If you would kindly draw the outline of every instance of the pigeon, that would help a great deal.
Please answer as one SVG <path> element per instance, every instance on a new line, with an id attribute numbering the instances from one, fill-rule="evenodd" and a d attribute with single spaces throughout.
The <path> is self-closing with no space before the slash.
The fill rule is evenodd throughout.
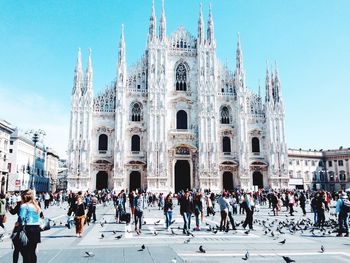
<path id="1" fill-rule="evenodd" d="M 155 229 L 153 233 L 156 237 L 158 234 L 158 233 Z"/>
<path id="2" fill-rule="evenodd" d="M 323 245 L 321 245 L 321 253 L 324 253 L 325 249 Z"/>
<path id="3" fill-rule="evenodd" d="M 140 247 L 142 248 L 137 251 L 143 251 L 145 249 L 145 245 L 144 244 Z"/>
<path id="4" fill-rule="evenodd" d="M 273 230 L 271 233 L 272 238 L 273 237 L 275 236 Z"/>
<path id="5" fill-rule="evenodd" d="M 176 263 L 176 258 L 173 258 L 170 263 Z"/>
<path id="6" fill-rule="evenodd" d="M 186 240 L 185 239 L 184 243 L 187 244 L 190 242 L 190 238 Z"/>
<path id="7" fill-rule="evenodd" d="M 119 240 L 120 239 L 122 238 L 122 235 L 117 236 L 115 238 Z"/>
<path id="8" fill-rule="evenodd" d="M 212 232 L 215 234 L 217 234 L 218 230 L 216 230 Z"/>
<path id="9" fill-rule="evenodd" d="M 246 250 L 245 257 L 241 259 L 245 260 L 248 260 L 249 256 L 249 252 L 247 251 Z"/>
<path id="10" fill-rule="evenodd" d="M 101 239 L 105 238 L 104 237 L 104 234 L 101 234 Z"/>
<path id="11" fill-rule="evenodd" d="M 176 220 L 172 220 L 171 223 L 172 224 L 174 224 Z"/>
<path id="12" fill-rule="evenodd" d="M 104 223 L 100 222 L 101 227 L 104 227 Z"/>
<path id="13" fill-rule="evenodd" d="M 62 225 L 63 224 L 61 220 L 60 225 Z"/>
<path id="14" fill-rule="evenodd" d="M 87 252 L 86 250 L 85 254 L 89 257 L 93 257 L 96 255 L 92 252 Z"/>
<path id="15" fill-rule="evenodd" d="M 190 236 L 195 237 L 194 234 L 187 230 L 187 235 L 192 235 Z"/>
<path id="16" fill-rule="evenodd" d="M 199 251 L 202 253 L 206 253 L 206 252 L 201 244 L 199 247 Z"/>
<path id="17" fill-rule="evenodd" d="M 160 220 L 157 221 L 153 223 L 156 225 L 157 225 L 161 222 L 160 221 Z"/>
<path id="18" fill-rule="evenodd" d="M 286 239 L 283 239 L 285 240 L 278 242 L 283 245 L 284 244 L 286 243 Z"/>
<path id="19" fill-rule="evenodd" d="M 146 221 L 144 221 L 143 224 L 146 225 Z"/>
<path id="20" fill-rule="evenodd" d="M 248 235 L 250 233 L 250 229 L 249 229 L 243 233 L 247 234 L 245 235 Z"/>
<path id="21" fill-rule="evenodd" d="M 296 261 L 286 256 L 282 256 L 282 257 L 286 263 L 296 262 Z"/>

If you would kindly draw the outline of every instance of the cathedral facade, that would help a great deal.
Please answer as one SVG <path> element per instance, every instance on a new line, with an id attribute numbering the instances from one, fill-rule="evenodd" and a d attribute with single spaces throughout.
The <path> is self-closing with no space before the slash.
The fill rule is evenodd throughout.
<path id="1" fill-rule="evenodd" d="M 213 16 L 210 7 L 206 33 L 201 8 L 199 13 L 197 37 L 192 36 L 185 28 L 181 27 L 171 35 L 167 35 L 165 11 L 163 5 L 157 33 L 155 12 L 153 3 L 146 50 L 136 65 L 127 69 L 126 58 L 126 48 L 123 26 L 120 39 L 116 75 L 116 80 L 102 93 L 94 98 L 92 60 L 90 51 L 86 71 L 83 75 L 80 50 L 79 49 L 73 86 L 68 153 L 68 189 L 88 189 L 92 190 L 106 188 L 118 190 L 146 189 L 150 191 L 175 191 L 196 188 L 220 191 L 224 189 L 288 188 L 288 160 L 284 129 L 284 108 L 278 71 L 266 69 L 265 93 L 264 97 L 251 91 L 246 86 L 242 51 L 238 34 L 235 69 L 231 70 L 219 62 L 216 56 L 216 45 Z"/>

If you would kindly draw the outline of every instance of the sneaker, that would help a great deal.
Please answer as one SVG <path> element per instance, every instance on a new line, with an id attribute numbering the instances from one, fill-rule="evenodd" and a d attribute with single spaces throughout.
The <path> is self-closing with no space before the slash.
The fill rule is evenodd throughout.
<path id="1" fill-rule="evenodd" d="M 337 234 L 336 237 L 342 237 L 344 235 L 340 234 Z"/>

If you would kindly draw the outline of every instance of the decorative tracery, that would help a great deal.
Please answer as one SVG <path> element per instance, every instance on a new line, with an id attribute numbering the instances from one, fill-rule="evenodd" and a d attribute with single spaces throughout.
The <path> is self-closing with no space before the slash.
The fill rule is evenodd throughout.
<path id="1" fill-rule="evenodd" d="M 131 121 L 133 121 L 138 122 L 142 120 L 142 107 L 140 103 L 136 102 L 131 105 Z"/>
<path id="2" fill-rule="evenodd" d="M 176 71 L 176 90 L 179 91 L 186 91 L 187 89 L 187 83 L 186 85 L 187 79 L 187 74 L 185 65 L 182 63 L 181 63 L 177 66 Z"/>
<path id="3" fill-rule="evenodd" d="M 229 107 L 223 106 L 221 109 L 221 123 L 224 124 L 230 124 L 230 112 L 228 108 Z"/>

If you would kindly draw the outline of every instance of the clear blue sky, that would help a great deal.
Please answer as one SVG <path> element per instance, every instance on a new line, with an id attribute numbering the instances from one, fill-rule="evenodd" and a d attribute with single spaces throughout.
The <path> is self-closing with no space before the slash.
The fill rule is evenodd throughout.
<path id="1" fill-rule="evenodd" d="M 212 0 L 218 58 L 225 63 L 226 59 L 230 68 L 234 67 L 237 32 L 240 32 L 245 64 L 247 83 L 251 89 L 257 90 L 259 80 L 264 87 L 266 59 L 273 64 L 277 60 L 281 79 L 285 104 L 287 141 L 290 148 L 319 149 L 329 149 L 341 146 L 349 147 L 350 109 L 348 102 L 350 98 L 350 0 L 329 1 L 281 0 Z M 146 45 L 149 18 L 151 11 L 151 0 L 126 1 L 122 0 L 100 1 L 77 0 L 43 1 L 4 1 L 0 1 L 0 118 L 5 119 L 22 129 L 39 128 L 47 130 L 46 143 L 57 149 L 62 156 L 67 147 L 70 110 L 70 97 L 73 81 L 74 69 L 78 46 L 82 49 L 84 69 L 86 67 L 88 48 L 92 48 L 95 95 L 115 78 L 117 53 L 121 24 L 125 23 L 125 33 L 128 67 L 137 61 L 143 53 Z M 197 35 L 197 25 L 199 9 L 199 1 L 179 0 L 165 0 L 168 35 L 181 25 L 185 26 L 193 35 Z M 161 7 L 161 0 L 155 0 L 156 6 L 157 22 L 159 22 Z M 203 1 L 205 24 L 207 20 L 209 1 Z"/>

